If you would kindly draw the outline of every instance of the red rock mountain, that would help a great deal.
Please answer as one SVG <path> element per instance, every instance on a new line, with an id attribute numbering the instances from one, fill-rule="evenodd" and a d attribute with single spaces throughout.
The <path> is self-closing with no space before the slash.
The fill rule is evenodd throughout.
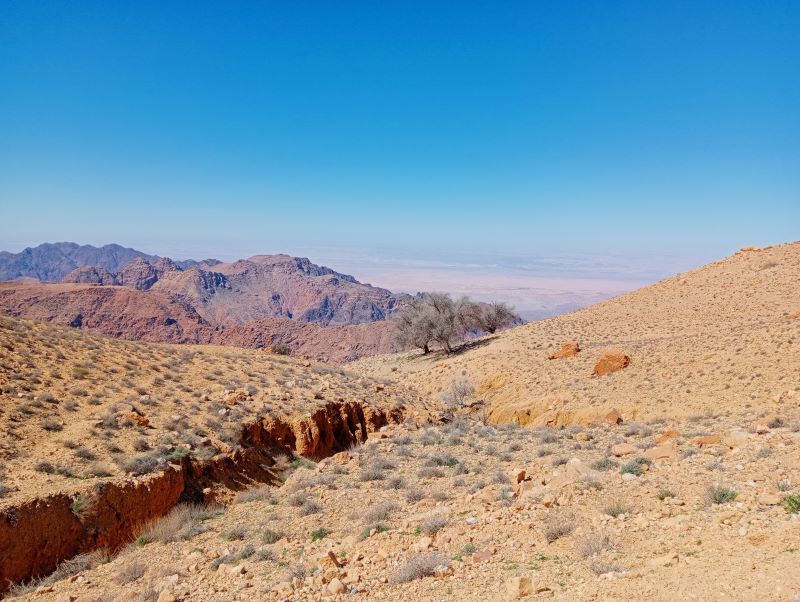
<path id="1" fill-rule="evenodd" d="M 407 296 L 394 294 L 387 290 L 360 283 L 352 277 L 312 263 L 308 259 L 279 255 L 261 255 L 230 263 L 216 263 L 212 267 L 205 263 L 199 263 L 184 269 L 169 258 L 150 260 L 140 257 L 126 263 L 116 275 L 96 266 L 86 266 L 73 270 L 64 278 L 63 282 L 124 286 L 138 290 L 158 292 L 189 305 L 211 324 L 218 325 L 242 324 L 268 317 L 280 317 L 327 326 L 369 323 L 386 319 Z"/>
<path id="2" fill-rule="evenodd" d="M 61 283 L 18 281 L 0 283 L 0 311 L 8 315 L 97 330 L 109 336 L 137 340 L 183 343 L 218 343 L 260 348 L 282 342 L 288 344 L 293 352 L 319 359 L 340 362 L 391 350 L 390 326 L 385 320 L 409 297 L 358 282 L 355 278 L 312 263 L 307 259 L 280 255 L 261 255 L 230 263 L 212 261 L 177 263 L 168 258 L 139 255 L 123 265 L 114 273 L 101 266 L 81 265 L 67 274 Z M 39 271 L 54 274 L 58 269 L 44 267 Z"/>
<path id="3" fill-rule="evenodd" d="M 155 291 L 143 291 L 122 286 L 106 286 L 70 283 L 0 282 L 0 312 L 11 316 L 94 330 L 111 337 L 153 342 L 225 344 L 251 348 L 267 348 L 279 342 L 287 344 L 293 353 L 324 361 L 342 363 L 363 357 L 391 351 L 391 325 L 385 321 L 352 325 L 323 327 L 317 324 L 301 322 L 286 318 L 270 317 L 230 326 L 215 325 L 202 318 L 190 304 Z"/>

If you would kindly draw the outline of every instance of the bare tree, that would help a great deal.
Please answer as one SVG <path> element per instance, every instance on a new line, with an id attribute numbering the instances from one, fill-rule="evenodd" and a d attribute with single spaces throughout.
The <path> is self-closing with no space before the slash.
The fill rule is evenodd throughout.
<path id="1" fill-rule="evenodd" d="M 402 347 L 414 347 L 422 349 L 424 354 L 429 353 L 433 343 L 437 344 L 449 354 L 453 352 L 453 347 L 463 336 L 465 329 L 465 320 L 462 306 L 465 300 L 455 301 L 448 295 L 441 293 L 432 293 L 413 299 L 404 310 L 400 312 L 395 322 L 395 341 Z"/>
<path id="2" fill-rule="evenodd" d="M 452 409 L 460 409 L 467 405 L 474 396 L 475 392 L 475 388 L 469 378 L 464 377 L 460 379 L 453 379 L 450 386 L 450 389 L 442 394 L 442 400 Z"/>
<path id="3" fill-rule="evenodd" d="M 490 302 L 492 303 L 476 305 L 470 315 L 473 319 L 476 326 L 489 334 L 493 334 L 499 329 L 509 325 L 518 320 L 518 316 L 513 312 L 513 309 L 503 302 Z"/>
<path id="4" fill-rule="evenodd" d="M 440 293 L 431 293 L 426 297 L 433 326 L 432 339 L 442 347 L 448 354 L 452 353 L 454 345 L 461 340 L 465 331 L 465 318 L 464 309 L 469 300 L 465 298 L 454 302 L 449 295 Z"/>
<path id="5" fill-rule="evenodd" d="M 406 308 L 398 314 L 395 320 L 395 342 L 402 348 L 420 348 L 425 355 L 430 352 L 430 345 L 433 340 L 433 323 L 430 314 L 427 309 L 424 299 L 416 298 L 411 300 Z"/>
<path id="6" fill-rule="evenodd" d="M 435 343 L 449 354 L 453 352 L 455 346 L 461 341 L 468 330 L 475 329 L 493 333 L 498 329 L 513 322 L 517 317 L 505 303 L 480 304 L 472 302 L 466 297 L 454 300 L 447 294 L 434 292 L 414 299 L 400 312 L 395 321 L 395 341 L 401 348 L 418 347 L 426 354 L 430 352 L 432 343 Z"/>

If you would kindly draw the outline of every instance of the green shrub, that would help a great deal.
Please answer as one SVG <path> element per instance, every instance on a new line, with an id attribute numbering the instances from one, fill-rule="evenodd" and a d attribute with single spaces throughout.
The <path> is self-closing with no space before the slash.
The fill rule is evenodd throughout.
<path id="1" fill-rule="evenodd" d="M 81 495 L 77 495 L 73 500 L 71 506 L 72 513 L 79 516 L 86 507 L 87 503 L 87 499 Z"/>
<path id="2" fill-rule="evenodd" d="M 266 529 L 262 535 L 262 539 L 263 543 L 267 544 L 271 544 L 277 542 L 282 536 L 281 534 L 271 529 Z"/>
<path id="3" fill-rule="evenodd" d="M 733 489 L 719 486 L 711 486 L 708 491 L 708 497 L 712 504 L 722 504 L 731 502 L 735 500 L 737 496 L 737 492 Z"/>
<path id="4" fill-rule="evenodd" d="M 788 513 L 795 514 L 800 512 L 800 495 L 791 495 L 787 496 L 782 500 L 781 505 L 785 508 Z"/>
<path id="5" fill-rule="evenodd" d="M 620 470 L 620 474 L 632 474 L 636 476 L 641 476 L 644 472 L 642 465 L 634 461 L 624 465 Z"/>

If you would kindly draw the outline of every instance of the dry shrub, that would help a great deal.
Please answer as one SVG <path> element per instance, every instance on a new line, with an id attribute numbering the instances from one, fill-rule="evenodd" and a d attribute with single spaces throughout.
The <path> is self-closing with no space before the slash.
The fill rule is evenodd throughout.
<path id="1" fill-rule="evenodd" d="M 262 486 L 237 493 L 232 501 L 235 503 L 246 503 L 256 501 L 268 500 L 271 498 L 270 493 L 270 488 L 266 486 Z"/>
<path id="2" fill-rule="evenodd" d="M 448 564 L 446 558 L 438 553 L 427 553 L 411 557 L 395 572 L 391 579 L 392 582 L 398 584 L 406 583 L 414 580 L 434 575 L 437 568 L 441 566 L 446 567 Z"/>
<path id="3" fill-rule="evenodd" d="M 114 577 L 117 584 L 122 585 L 136 581 L 144 575 L 146 571 L 146 565 L 138 562 L 131 562 L 133 563 L 124 564 L 116 573 Z"/>
<path id="4" fill-rule="evenodd" d="M 561 511 L 551 511 L 546 519 L 544 531 L 548 543 L 551 543 L 570 534 L 574 528 L 575 517 L 571 512 Z"/>
<path id="5" fill-rule="evenodd" d="M 151 523 L 144 531 L 138 540 L 143 543 L 154 541 L 166 543 L 187 540 L 203 531 L 203 527 L 199 523 L 222 514 L 224 508 L 215 506 L 201 506 L 186 504 L 181 504 L 172 509 L 167 515 Z"/>
<path id="6" fill-rule="evenodd" d="M 398 507 L 396 503 L 389 501 L 385 501 L 374 504 L 368 507 L 363 511 L 353 515 L 353 518 L 358 518 L 367 523 L 374 523 L 382 521 L 389 520 L 392 513 L 396 511 Z"/>
<path id="7" fill-rule="evenodd" d="M 420 527 L 423 533 L 429 536 L 431 536 L 435 534 L 449 523 L 449 518 L 442 514 L 435 514 L 425 519 Z"/>
<path id="8" fill-rule="evenodd" d="M 609 551 L 614 549 L 614 545 L 609 535 L 605 533 L 595 532 L 586 536 L 578 543 L 577 548 L 580 555 L 584 558 L 588 558 L 604 551 Z"/>

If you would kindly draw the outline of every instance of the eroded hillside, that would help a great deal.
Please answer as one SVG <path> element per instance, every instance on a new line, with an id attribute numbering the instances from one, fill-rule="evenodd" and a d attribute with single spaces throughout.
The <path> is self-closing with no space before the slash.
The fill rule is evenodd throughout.
<path id="1" fill-rule="evenodd" d="M 388 423 L 422 415 L 426 408 L 401 386 L 390 385 L 311 362 L 262 352 L 232 348 L 159 345 L 118 341 L 82 331 L 4 318 L 0 320 L 0 411 L 2 473 L 0 479 L 0 577 L 14 581 L 30 576 L 23 565 L 37 567 L 35 575 L 73 554 L 101 545 L 116 548 L 142 519 L 157 517 L 179 501 L 207 502 L 224 499 L 229 491 L 276 480 L 279 470 L 270 469 L 277 457 L 296 454 L 318 459 L 367 438 L 368 432 Z M 28 559 L 18 546 L 43 550 Z M 54 521 L 69 532 L 41 528 Z M 13 535 L 24 526 L 30 540 Z"/>

